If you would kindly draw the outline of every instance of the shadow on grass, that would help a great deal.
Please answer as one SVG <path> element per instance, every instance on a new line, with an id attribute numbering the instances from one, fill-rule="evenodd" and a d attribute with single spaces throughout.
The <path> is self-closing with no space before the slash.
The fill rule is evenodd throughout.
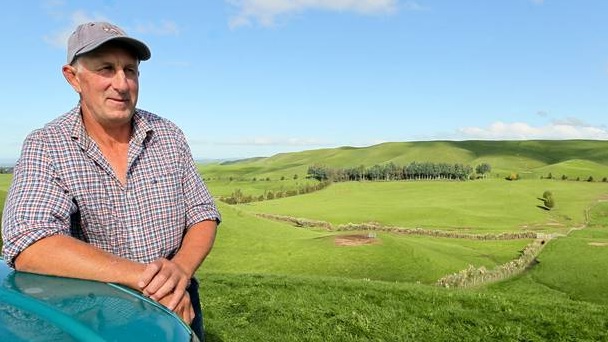
<path id="1" fill-rule="evenodd" d="M 205 331 L 205 342 L 223 342 L 223 340 L 218 336 L 212 332 L 208 331 Z"/>

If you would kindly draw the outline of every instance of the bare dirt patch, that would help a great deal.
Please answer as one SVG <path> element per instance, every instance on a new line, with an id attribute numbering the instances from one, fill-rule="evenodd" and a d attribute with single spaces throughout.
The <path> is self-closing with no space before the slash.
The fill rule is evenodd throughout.
<path id="1" fill-rule="evenodd" d="M 340 246 L 354 246 L 374 244 L 379 243 L 379 241 L 376 237 L 366 234 L 354 234 L 352 235 L 340 235 L 335 237 L 335 245 Z"/>
<path id="2" fill-rule="evenodd" d="M 601 247 L 608 247 L 608 243 L 606 242 L 590 242 L 589 244 L 590 246 Z"/>

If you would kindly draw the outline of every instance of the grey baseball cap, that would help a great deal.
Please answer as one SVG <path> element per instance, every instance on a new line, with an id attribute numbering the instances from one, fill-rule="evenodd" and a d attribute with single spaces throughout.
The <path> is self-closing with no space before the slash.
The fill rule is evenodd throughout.
<path id="1" fill-rule="evenodd" d="M 150 49 L 141 41 L 128 36 L 124 31 L 115 25 L 105 22 L 89 22 L 78 26 L 68 39 L 67 58 L 67 63 L 70 64 L 79 56 L 93 50 L 110 41 L 120 41 L 131 47 L 140 61 L 148 60 L 151 56 Z"/>

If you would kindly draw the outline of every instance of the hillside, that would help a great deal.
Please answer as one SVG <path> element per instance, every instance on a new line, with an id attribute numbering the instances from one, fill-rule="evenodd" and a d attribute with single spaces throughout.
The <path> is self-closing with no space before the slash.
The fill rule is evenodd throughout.
<path id="1" fill-rule="evenodd" d="M 246 178 L 257 177 L 267 178 L 288 177 L 298 174 L 304 176 L 309 165 L 320 164 L 335 167 L 369 166 L 392 162 L 399 165 L 406 165 L 413 161 L 420 162 L 432 162 L 461 163 L 473 166 L 486 162 L 492 166 L 492 173 L 500 176 L 515 172 L 525 177 L 538 177 L 552 171 L 555 176 L 567 175 L 569 179 L 592 176 L 597 180 L 608 176 L 608 141 L 590 140 L 531 140 L 527 141 L 439 141 L 417 142 L 393 142 L 358 148 L 350 147 L 311 150 L 292 153 L 283 153 L 265 158 L 255 158 L 201 166 L 201 170 L 207 179 L 229 175 Z"/>

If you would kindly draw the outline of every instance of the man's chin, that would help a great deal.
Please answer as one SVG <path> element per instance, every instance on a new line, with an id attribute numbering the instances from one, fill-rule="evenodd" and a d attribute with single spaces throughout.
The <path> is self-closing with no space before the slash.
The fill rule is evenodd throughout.
<path id="1" fill-rule="evenodd" d="M 134 109 L 132 110 L 125 110 L 113 111 L 109 112 L 107 118 L 107 122 L 113 125 L 121 125 L 123 124 L 130 123 L 134 113 Z"/>

